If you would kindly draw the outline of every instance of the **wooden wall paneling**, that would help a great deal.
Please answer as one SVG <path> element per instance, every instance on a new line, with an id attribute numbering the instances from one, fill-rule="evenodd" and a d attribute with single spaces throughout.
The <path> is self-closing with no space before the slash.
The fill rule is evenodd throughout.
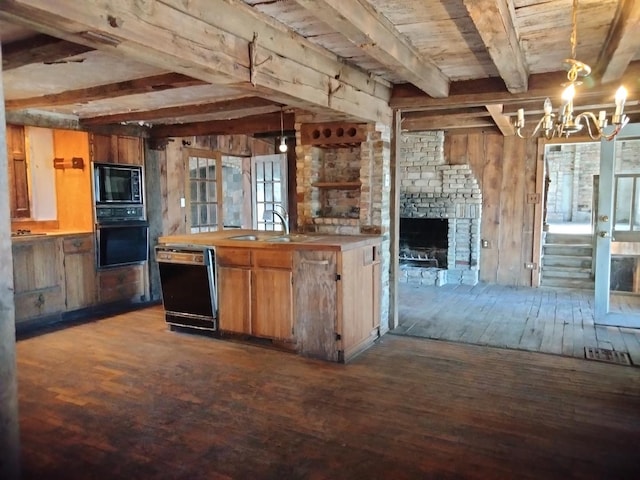
<path id="1" fill-rule="evenodd" d="M 532 286 L 536 287 L 540 286 L 541 278 L 542 244 L 542 234 L 544 218 L 544 206 L 546 201 L 544 189 L 546 172 L 544 160 L 545 156 L 545 148 L 546 142 L 542 139 L 537 141 L 536 162 L 535 192 L 539 195 L 539 200 L 534 206 L 533 236 L 532 251 L 532 258 L 537 264 L 537 268 L 532 276 Z"/>
<path id="2" fill-rule="evenodd" d="M 480 272 L 479 279 L 485 282 L 498 283 L 498 270 L 500 250 L 500 233 L 501 221 L 500 212 L 502 189 L 502 167 L 503 163 L 504 139 L 501 135 L 485 135 L 484 150 L 484 165 L 481 180 L 483 200 L 481 226 L 481 239 L 488 241 L 488 248 L 481 248 L 480 259 Z"/>
<path id="3" fill-rule="evenodd" d="M 161 172 L 163 176 L 163 182 L 164 186 L 162 194 L 165 202 L 163 209 L 163 221 L 164 225 L 163 232 L 166 236 L 186 232 L 186 207 L 182 207 L 181 199 L 186 199 L 186 181 L 187 167 L 186 163 L 187 157 L 183 156 L 182 145 L 177 141 L 168 143 L 165 152 L 165 162 L 161 164 Z"/>
<path id="4" fill-rule="evenodd" d="M 150 301 L 161 300 L 161 294 L 159 272 L 155 258 L 155 252 L 154 248 L 157 244 L 158 237 L 164 234 L 163 227 L 163 215 L 165 204 L 163 193 L 164 178 L 162 175 L 162 167 L 166 165 L 164 152 L 148 148 L 147 142 L 144 142 L 145 146 L 144 156 L 145 186 L 145 193 L 147 217 L 149 225 L 149 260 L 148 264 L 149 284 L 149 289 Z"/>
<path id="5" fill-rule="evenodd" d="M 504 147 L 502 178 L 502 194 L 500 210 L 500 220 L 501 224 L 499 252 L 500 260 L 498 267 L 497 278 L 499 284 L 517 286 L 522 285 L 522 278 L 524 266 L 521 244 L 523 240 L 523 221 L 525 190 L 524 158 L 526 141 L 515 137 L 504 137 Z"/>
<path id="6" fill-rule="evenodd" d="M 54 154 L 56 158 L 63 158 L 68 164 L 74 156 L 83 158 L 85 165 L 83 169 L 67 168 L 55 170 L 58 224 L 60 229 L 87 232 L 93 231 L 93 221 L 92 198 L 89 140 L 88 134 L 84 132 L 67 130 L 53 130 Z"/>
<path id="7" fill-rule="evenodd" d="M 448 147 L 449 155 L 447 163 L 453 165 L 468 164 L 468 135 L 464 134 L 465 135 L 450 135 L 450 143 Z"/>
<path id="8" fill-rule="evenodd" d="M 522 230 L 521 256 L 523 260 L 523 266 L 525 262 L 534 263 L 536 268 L 530 270 L 524 269 L 522 273 L 522 281 L 524 286 L 532 286 L 537 275 L 540 270 L 540 259 L 534 255 L 535 236 L 540 234 L 535 231 L 535 214 L 536 202 L 529 196 L 536 193 L 537 165 L 537 142 L 533 141 L 524 141 L 525 147 L 524 164 L 524 179 L 525 183 L 524 187 L 523 210 L 523 232 Z"/>

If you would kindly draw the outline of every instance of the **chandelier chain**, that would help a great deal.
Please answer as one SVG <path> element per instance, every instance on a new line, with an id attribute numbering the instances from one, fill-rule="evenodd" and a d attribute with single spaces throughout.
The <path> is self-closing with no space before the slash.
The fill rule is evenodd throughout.
<path id="1" fill-rule="evenodd" d="M 570 39 L 571 45 L 571 58 L 575 60 L 576 58 L 577 34 L 577 16 L 578 0 L 573 0 L 572 13 L 572 30 Z"/>

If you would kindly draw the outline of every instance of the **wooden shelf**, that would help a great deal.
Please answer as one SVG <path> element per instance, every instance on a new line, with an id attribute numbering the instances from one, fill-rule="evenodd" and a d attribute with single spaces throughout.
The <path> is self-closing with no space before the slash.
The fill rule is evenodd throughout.
<path id="1" fill-rule="evenodd" d="M 360 181 L 345 181 L 341 182 L 316 182 L 311 185 L 318 188 L 337 189 L 358 189 L 362 186 Z"/>

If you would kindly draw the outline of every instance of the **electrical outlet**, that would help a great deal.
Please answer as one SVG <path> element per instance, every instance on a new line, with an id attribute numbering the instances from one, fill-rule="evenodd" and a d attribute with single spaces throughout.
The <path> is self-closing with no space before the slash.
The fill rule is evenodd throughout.
<path id="1" fill-rule="evenodd" d="M 527 194 L 527 203 L 530 204 L 539 204 L 541 201 L 541 195 L 538 193 L 531 193 Z"/>

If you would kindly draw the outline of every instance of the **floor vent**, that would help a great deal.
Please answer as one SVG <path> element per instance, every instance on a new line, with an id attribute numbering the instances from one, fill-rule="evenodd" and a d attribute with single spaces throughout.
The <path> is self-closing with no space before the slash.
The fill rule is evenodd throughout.
<path id="1" fill-rule="evenodd" d="M 628 353 L 601 348 L 585 347 L 585 358 L 587 359 L 623 365 L 632 365 L 632 363 Z"/>

